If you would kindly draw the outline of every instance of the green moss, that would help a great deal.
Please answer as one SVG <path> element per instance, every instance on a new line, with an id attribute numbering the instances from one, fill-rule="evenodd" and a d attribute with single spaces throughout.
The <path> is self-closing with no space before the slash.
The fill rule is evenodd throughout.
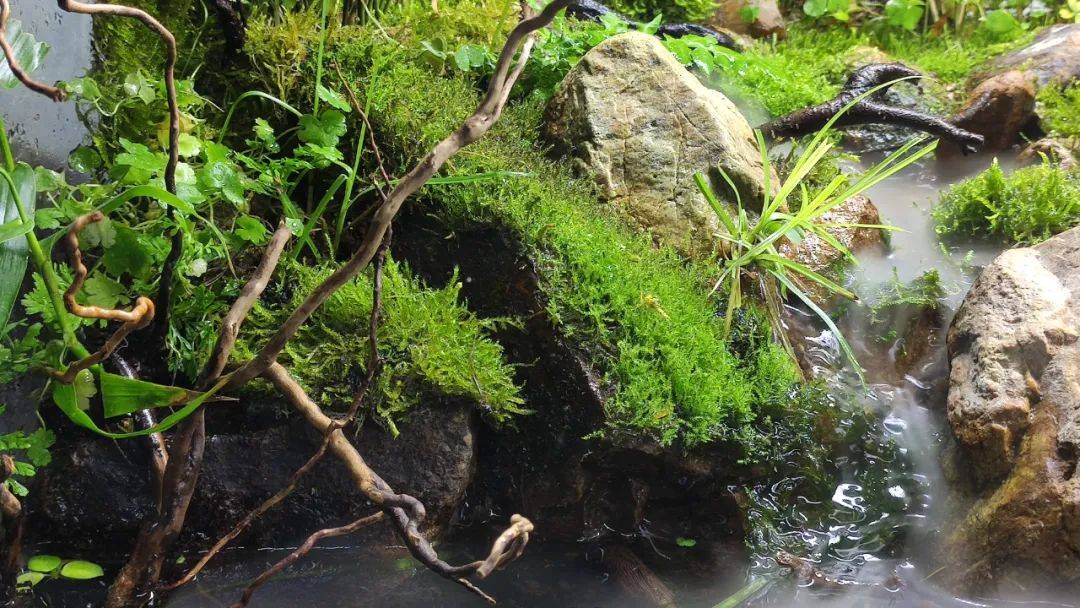
<path id="1" fill-rule="evenodd" d="M 460 283 L 453 279 L 445 289 L 428 289 L 397 264 L 389 260 L 384 269 L 383 308 L 378 335 L 383 368 L 375 391 L 371 392 L 377 412 L 392 425 L 394 418 L 428 396 L 463 397 L 477 401 L 497 422 L 523 411 L 518 387 L 513 383 L 513 369 L 504 362 L 502 348 L 488 337 L 498 321 L 477 318 L 460 302 Z M 279 358 L 324 407 L 340 411 L 347 408 L 366 373 L 365 367 L 369 351 L 367 330 L 372 304 L 371 279 L 365 275 L 339 289 L 304 325 Z M 248 318 L 235 356 L 242 361 L 252 356 L 254 349 L 279 328 L 285 317 L 331 272 L 292 264 L 278 272 L 280 276 Z"/>
<path id="2" fill-rule="evenodd" d="M 137 19 L 105 16 L 94 19 L 94 47 L 99 67 L 97 72 L 118 77 L 122 82 L 124 75 L 140 69 L 152 72 L 160 70 L 165 65 L 165 48 L 159 37 Z M 184 50 L 188 49 L 196 26 L 194 20 L 195 0 L 126 0 L 125 5 L 144 10 L 159 20 L 175 36 L 182 58 Z"/>
<path id="3" fill-rule="evenodd" d="M 796 386 L 799 373 L 781 347 L 767 340 L 752 352 L 734 355 L 722 338 L 722 323 L 707 289 L 717 270 L 708 264 L 688 264 L 670 249 L 656 249 L 648 236 L 629 229 L 597 201 L 588 184 L 574 179 L 566 165 L 548 160 L 540 146 L 537 130 L 542 107 L 536 100 L 512 104 L 490 134 L 455 157 L 447 168 L 450 176 L 495 171 L 526 171 L 532 177 L 428 188 L 416 203 L 438 211 L 451 223 L 495 222 L 517 233 L 537 265 L 549 315 L 564 335 L 588 349 L 589 358 L 615 392 L 607 401 L 608 431 L 650 435 L 666 444 L 679 441 L 690 447 L 722 438 L 737 441 L 749 449 L 757 442 L 753 424 L 767 403 L 784 404 Z M 417 49 L 404 49 L 363 28 L 342 28 L 329 39 L 328 57 L 371 103 L 371 117 L 385 155 L 400 168 L 412 163 L 468 116 L 479 102 L 479 91 L 465 78 L 433 76 Z M 385 31 L 398 32 L 402 27 L 389 14 L 382 19 Z M 439 13 L 453 12 L 455 4 L 443 2 Z M 372 64 L 385 66 L 376 75 L 367 73 Z M 265 48 L 265 44 L 254 38 L 252 49 Z M 301 65 L 299 74 L 313 72 Z M 381 61 L 392 52 L 394 61 Z"/>
<path id="4" fill-rule="evenodd" d="M 933 211 L 937 232 L 942 235 L 972 237 L 1001 237 L 1011 244 L 1029 245 L 1037 243 L 1080 223 L 1080 176 L 1074 171 L 1068 171 L 1052 164 L 1043 164 L 1017 170 L 1010 176 L 1005 175 L 995 160 L 994 164 L 982 174 L 952 187 L 942 195 L 941 202 Z"/>
<path id="5" fill-rule="evenodd" d="M 1080 85 L 1074 84 L 1065 88 L 1051 86 L 1043 87 L 1038 94 L 1039 114 L 1042 120 L 1043 128 L 1052 135 L 1068 138 L 1080 138 Z"/>
<path id="6" fill-rule="evenodd" d="M 613 9 L 635 19 L 648 22 L 658 15 L 668 22 L 680 22 L 689 21 L 698 22 L 708 20 L 717 10 L 719 3 L 715 0 L 613 0 L 607 4 Z"/>

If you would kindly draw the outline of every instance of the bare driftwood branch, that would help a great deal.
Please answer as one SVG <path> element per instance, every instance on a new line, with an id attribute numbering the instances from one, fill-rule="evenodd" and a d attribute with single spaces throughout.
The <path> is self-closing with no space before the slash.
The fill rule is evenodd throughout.
<path id="1" fill-rule="evenodd" d="M 380 512 L 362 518 L 344 526 L 319 530 L 308 537 L 297 549 L 262 573 L 246 587 L 240 600 L 233 604 L 231 608 L 243 608 L 247 606 L 254 592 L 267 581 L 307 554 L 320 540 L 350 534 L 378 522 L 383 519 L 384 514 Z"/>
<path id="2" fill-rule="evenodd" d="M 356 276 L 371 263 L 392 221 L 405 201 L 422 186 L 455 154 L 484 135 L 500 117 L 510 91 L 521 69 L 514 69 L 515 57 L 526 42 L 538 30 L 548 25 L 560 11 L 574 0 L 554 0 L 538 15 L 525 17 L 511 32 L 498 60 L 485 97 L 476 111 L 465 120 L 464 124 L 443 140 L 401 180 L 376 211 L 361 246 L 347 262 L 320 284 L 290 316 L 278 332 L 271 337 L 254 359 L 229 376 L 228 388 L 236 388 L 263 374 L 273 364 L 287 343 L 318 307 L 338 289 Z M 528 53 L 524 52 L 516 59 L 519 66 L 527 61 Z"/>
<path id="3" fill-rule="evenodd" d="M 441 560 L 429 541 L 418 531 L 426 516 L 426 511 L 422 503 L 407 494 L 398 494 L 368 466 L 362 457 L 333 420 L 315 404 L 283 366 L 274 362 L 264 374 L 314 428 L 330 435 L 329 449 L 346 468 L 361 492 L 388 515 L 398 534 L 413 557 L 437 574 L 458 583 L 489 601 L 494 601 L 470 582 L 467 577 L 475 575 L 482 579 L 494 570 L 504 566 L 520 556 L 534 525 L 521 515 L 511 516 L 511 525 L 496 541 L 486 559 L 458 566 L 451 565 Z"/>
<path id="4" fill-rule="evenodd" d="M 60 383 L 71 384 L 80 372 L 93 366 L 108 358 L 131 332 L 144 327 L 154 318 L 155 310 L 153 302 L 148 298 L 140 296 L 132 310 L 106 309 L 95 306 L 83 306 L 77 302 L 76 296 L 84 284 L 88 271 L 82 259 L 78 235 L 87 225 L 104 220 L 104 216 L 100 211 L 78 217 L 69 229 L 66 239 L 69 248 L 71 265 L 74 273 L 74 280 L 63 296 L 66 307 L 73 315 L 83 318 L 122 321 L 123 325 L 105 342 L 99 350 L 80 360 L 72 363 L 62 372 L 54 370 L 53 375 Z"/>
<path id="5" fill-rule="evenodd" d="M 899 63 L 867 65 L 854 71 L 837 97 L 825 103 L 801 109 L 768 122 L 760 127 L 765 136 L 774 139 L 807 135 L 818 131 L 846 106 L 860 96 L 877 87 L 901 78 L 923 77 L 919 72 Z M 983 136 L 965 130 L 944 119 L 912 109 L 894 106 L 885 102 L 884 96 L 889 87 L 884 87 L 857 102 L 845 111 L 836 122 L 836 126 L 849 126 L 861 124 L 886 124 L 902 126 L 922 131 L 957 144 L 967 151 L 975 151 L 983 145 Z"/>
<path id="6" fill-rule="evenodd" d="M 290 495 L 295 489 L 303 477 L 315 467 L 328 450 L 331 439 L 331 431 L 343 428 L 354 419 L 363 403 L 368 392 L 381 368 L 381 362 L 379 357 L 377 333 L 380 316 L 382 297 L 382 273 L 390 235 L 388 236 L 375 260 L 373 283 L 373 302 L 369 325 L 369 354 L 366 367 L 367 373 L 349 411 L 324 434 L 322 443 L 315 453 L 299 468 L 290 477 L 285 486 L 250 512 L 228 533 L 216 542 L 214 546 L 182 577 L 165 589 L 174 589 L 190 582 L 199 574 L 212 559 L 256 520 Z"/>
<path id="7" fill-rule="evenodd" d="M 42 83 L 33 79 L 22 67 L 18 62 L 13 49 L 7 38 L 7 25 L 10 15 L 10 6 L 8 0 L 0 0 L 0 46 L 12 72 L 19 81 L 30 90 L 43 95 L 57 102 L 63 101 L 66 97 L 65 92 L 57 87 Z"/>
<path id="8" fill-rule="evenodd" d="M 163 482 L 164 493 L 163 505 L 156 517 L 150 518 L 141 528 L 130 557 L 109 588 L 105 606 L 109 608 L 125 608 L 147 602 L 149 588 L 159 580 L 167 549 L 179 534 L 197 481 L 205 443 L 205 423 L 204 412 L 200 408 L 172 435 L 170 452 Z"/>
<path id="9" fill-rule="evenodd" d="M 242 289 L 241 293 L 222 322 L 221 333 L 206 367 L 203 371 L 200 386 L 205 389 L 220 377 L 227 364 L 242 324 L 268 284 L 284 250 L 293 233 L 282 222 L 274 233 L 266 248 L 262 259 L 249 280 Z"/>
<path id="10" fill-rule="evenodd" d="M 108 606 L 117 608 L 131 604 L 136 596 L 144 593 L 158 583 L 167 551 L 183 526 L 200 470 L 205 446 L 205 413 L 201 408 L 185 421 L 175 434 L 167 460 L 162 505 L 156 517 L 151 519 L 141 530 L 131 556 L 109 591 Z M 217 380 L 229 358 L 242 322 L 267 286 L 291 233 L 282 224 L 275 232 L 258 267 L 225 317 L 221 334 L 199 384 L 205 388 Z"/>

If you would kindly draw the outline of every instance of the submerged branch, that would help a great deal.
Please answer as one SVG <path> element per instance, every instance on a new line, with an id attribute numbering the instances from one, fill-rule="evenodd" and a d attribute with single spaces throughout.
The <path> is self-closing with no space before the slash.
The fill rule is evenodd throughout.
<path id="1" fill-rule="evenodd" d="M 233 604 L 231 608 L 243 608 L 247 606 L 254 592 L 267 581 L 301 558 L 313 549 L 316 543 L 324 539 L 350 534 L 378 522 L 383 519 L 384 514 L 380 512 L 362 518 L 344 526 L 319 530 L 308 537 L 297 549 L 262 573 L 246 587 L 240 600 Z"/>

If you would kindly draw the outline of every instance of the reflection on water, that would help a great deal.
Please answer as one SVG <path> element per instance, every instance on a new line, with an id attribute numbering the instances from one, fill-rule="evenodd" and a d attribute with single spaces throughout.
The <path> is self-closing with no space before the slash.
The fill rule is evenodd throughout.
<path id="1" fill-rule="evenodd" d="M 0 111 L 9 128 L 15 155 L 21 161 L 58 170 L 65 167 L 68 154 L 82 142 L 86 130 L 76 115 L 74 103 L 69 102 L 55 103 L 20 86 L 14 90 L 0 89 Z M 24 30 L 33 34 L 37 40 L 47 42 L 51 48 L 42 68 L 33 75 L 39 80 L 49 83 L 83 76 L 91 64 L 91 20 L 89 16 L 72 14 L 59 10 L 55 2 L 40 0 L 11 2 L 12 18 L 22 21 Z"/>

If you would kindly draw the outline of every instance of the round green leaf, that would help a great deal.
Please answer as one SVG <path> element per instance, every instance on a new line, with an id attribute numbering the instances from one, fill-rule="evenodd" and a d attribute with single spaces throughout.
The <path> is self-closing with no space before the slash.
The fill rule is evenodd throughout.
<path id="1" fill-rule="evenodd" d="M 41 554 L 31 557 L 28 562 L 27 567 L 31 571 L 39 573 L 50 573 L 57 569 L 61 564 L 62 560 L 59 556 Z"/>
<path id="2" fill-rule="evenodd" d="M 77 580 L 87 580 L 97 578 L 103 576 L 104 572 L 100 566 L 91 562 L 80 560 L 74 560 L 65 564 L 61 570 L 60 575 L 65 578 Z"/>

